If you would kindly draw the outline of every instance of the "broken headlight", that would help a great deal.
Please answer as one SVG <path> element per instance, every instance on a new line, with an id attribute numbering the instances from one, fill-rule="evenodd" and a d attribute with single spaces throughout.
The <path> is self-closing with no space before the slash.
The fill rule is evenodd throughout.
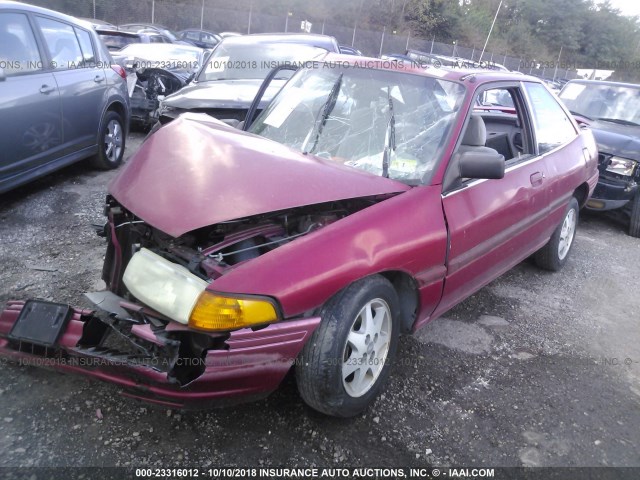
<path id="1" fill-rule="evenodd" d="M 123 282 L 131 293 L 139 300 L 160 313 L 180 323 L 187 324 L 192 310 L 201 293 L 205 290 L 208 284 L 203 280 L 195 276 L 184 267 L 173 263 L 147 249 L 143 248 L 132 256 L 123 276 Z"/>
<path id="2" fill-rule="evenodd" d="M 621 175 L 628 176 L 632 176 L 638 164 L 636 161 L 619 157 L 613 156 L 610 160 L 609 164 L 606 169 L 607 171 Z"/>
<path id="3" fill-rule="evenodd" d="M 132 256 L 124 274 L 123 280 L 128 289 L 138 300 L 173 320 L 199 330 L 214 331 L 226 331 L 272 323 L 280 319 L 275 303 L 270 298 L 239 295 L 222 295 L 205 290 L 209 284 L 188 271 L 185 267 L 173 263 L 147 249 L 143 248 Z"/>

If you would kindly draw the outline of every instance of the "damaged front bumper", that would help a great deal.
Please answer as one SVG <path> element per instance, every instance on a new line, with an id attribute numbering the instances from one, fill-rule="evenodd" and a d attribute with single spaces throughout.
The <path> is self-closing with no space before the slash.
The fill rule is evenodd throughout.
<path id="1" fill-rule="evenodd" d="M 69 307 L 67 317 L 53 341 L 33 340 L 17 324 L 26 323 L 21 315 L 26 306 L 24 301 L 9 301 L 0 315 L 0 355 L 24 364 L 46 367 L 65 372 L 78 373 L 117 385 L 123 395 L 174 408 L 203 408 L 263 398 L 276 389 L 294 362 L 300 351 L 321 320 L 318 317 L 280 322 L 256 331 L 245 329 L 222 334 L 196 332 L 174 322 L 164 323 L 153 320 L 142 307 L 129 303 L 109 293 L 104 303 L 110 304 L 108 313 Z M 53 328 L 59 320 L 44 321 L 43 328 Z M 28 305 L 41 305 L 47 302 L 28 301 Z M 153 322 L 141 322 L 140 318 L 150 318 Z"/>
<path id="2" fill-rule="evenodd" d="M 625 207 L 633 200 L 640 190 L 640 186 L 631 178 L 625 179 L 615 178 L 601 174 L 600 179 L 592 196 L 586 205 L 589 210 L 604 211 L 617 209 Z"/>

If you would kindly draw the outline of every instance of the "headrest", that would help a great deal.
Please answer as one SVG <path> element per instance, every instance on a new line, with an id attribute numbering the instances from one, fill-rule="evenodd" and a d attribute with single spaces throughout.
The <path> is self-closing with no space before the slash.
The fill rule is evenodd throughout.
<path id="1" fill-rule="evenodd" d="M 482 117 L 478 115 L 472 115 L 470 119 L 463 137 L 462 145 L 471 146 L 485 146 L 486 142 L 486 128 Z"/>

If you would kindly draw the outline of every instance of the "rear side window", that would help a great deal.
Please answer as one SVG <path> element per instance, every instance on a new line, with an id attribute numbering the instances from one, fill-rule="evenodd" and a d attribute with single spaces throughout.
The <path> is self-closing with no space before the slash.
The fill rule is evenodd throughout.
<path id="1" fill-rule="evenodd" d="M 158 35 L 153 35 L 149 37 L 150 44 L 151 43 L 165 43 L 163 37 L 162 37 Z"/>
<path id="2" fill-rule="evenodd" d="M 533 116 L 539 153 L 543 154 L 561 145 L 569 142 L 578 135 L 572 123 L 558 102 L 558 100 L 541 85 L 537 83 L 525 82 L 525 87 L 531 102 L 531 106 L 533 111 Z"/>
<path id="3" fill-rule="evenodd" d="M 3 70 L 5 75 L 9 76 L 27 73 L 42 69 L 42 62 L 34 35 L 26 15 L 18 13 L 0 13 L 0 66 Z"/>
<path id="4" fill-rule="evenodd" d="M 81 49 L 83 58 L 83 65 L 88 67 L 95 66 L 96 62 L 95 53 L 91 39 L 90 34 L 86 31 L 81 29 L 75 28 L 76 35 L 78 40 L 80 44 Z"/>
<path id="5" fill-rule="evenodd" d="M 65 23 L 50 19 L 41 17 L 37 17 L 37 21 L 41 29 L 51 57 L 51 68 L 59 70 L 77 68 L 83 65 L 83 55 L 77 38 L 74 31 L 73 27 Z"/>

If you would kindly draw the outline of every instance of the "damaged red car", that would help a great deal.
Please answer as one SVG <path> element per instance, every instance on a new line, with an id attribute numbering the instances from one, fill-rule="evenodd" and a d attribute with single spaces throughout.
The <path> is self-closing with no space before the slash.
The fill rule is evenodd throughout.
<path id="1" fill-rule="evenodd" d="M 596 144 L 590 131 L 580 129 L 563 105 L 535 78 L 499 72 L 452 71 L 336 55 L 299 70 L 255 121 L 239 130 L 203 114 L 184 114 L 148 138 L 111 183 L 105 207 L 107 251 L 102 274 L 108 290 L 87 294 L 97 308 L 93 311 L 37 300 L 9 302 L 0 317 L 0 354 L 16 359 L 36 359 L 58 370 L 85 374 L 117 385 L 125 395 L 176 408 L 199 407 L 263 397 L 275 389 L 292 368 L 302 399 L 310 406 L 329 415 L 350 417 L 364 410 L 381 391 L 396 356 L 399 335 L 414 332 L 532 254 L 541 268 L 558 271 L 568 259 L 580 212 L 598 181 Z M 487 98 L 510 98 L 509 108 L 482 108 Z"/>

